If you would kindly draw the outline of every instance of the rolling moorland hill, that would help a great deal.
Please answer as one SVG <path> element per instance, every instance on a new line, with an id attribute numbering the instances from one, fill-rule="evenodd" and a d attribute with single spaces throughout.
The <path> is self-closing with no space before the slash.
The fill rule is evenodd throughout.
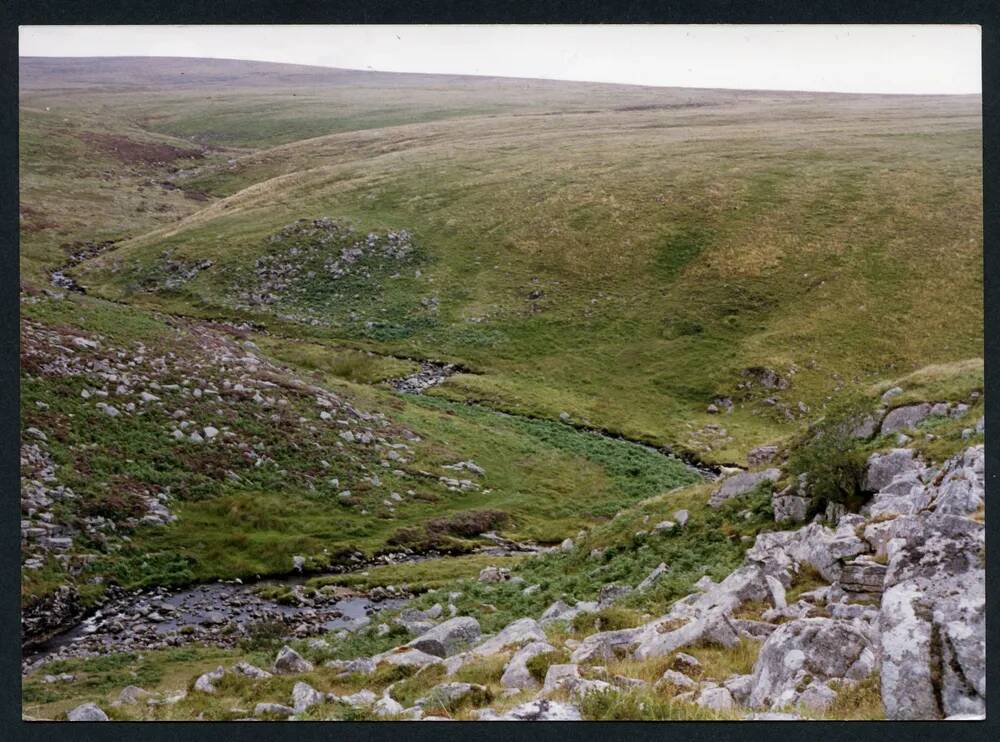
<path id="1" fill-rule="evenodd" d="M 159 696 L 115 707 L 116 718 L 237 718 L 261 700 L 286 702 L 297 678 L 337 697 L 295 711 L 365 719 L 372 702 L 342 701 L 346 692 L 388 694 L 379 716 L 424 712 L 464 717 L 528 705 L 542 682 L 555 712 L 595 718 L 728 718 L 750 707 L 832 717 L 937 716 L 974 711 L 984 694 L 969 667 L 951 694 L 894 687 L 883 633 L 840 636 L 847 620 L 889 625 L 864 585 L 892 558 L 878 527 L 893 509 L 872 506 L 899 477 L 922 481 L 922 506 L 901 510 L 912 533 L 948 517 L 951 547 L 975 555 L 982 521 L 981 486 L 958 507 L 940 482 L 981 478 L 983 340 L 980 97 L 878 96 L 672 89 L 531 80 L 364 72 L 227 60 L 26 58 L 21 61 L 22 512 L 25 714 L 49 719 L 90 700 L 108 707 L 124 667 Z M 830 621 L 816 630 L 832 642 L 857 641 L 857 666 L 812 671 L 820 680 L 761 690 L 775 625 L 801 644 L 800 621 Z M 166 701 L 177 684 L 231 659 L 267 664 L 286 640 L 319 668 L 261 682 L 223 672 L 216 689 Z M 764 581 L 761 564 L 785 564 L 765 548 L 779 527 L 813 518 L 809 556 L 787 541 L 791 568 Z M 455 654 L 479 636 L 544 617 L 509 645 L 529 643 L 546 662 L 511 657 L 512 646 Z M 464 625 L 410 663 L 391 649 L 441 623 L 443 606 Z M 349 614 L 352 599 L 382 611 L 369 627 Z M 210 585 L 264 581 L 222 601 Z M 888 449 L 898 450 L 889 478 L 870 474 Z M 677 677 L 677 649 L 703 668 Z M 546 669 L 571 663 L 570 681 L 546 680 Z M 607 631 L 632 632 L 619 650 Z M 689 601 L 697 584 L 711 600 Z"/>

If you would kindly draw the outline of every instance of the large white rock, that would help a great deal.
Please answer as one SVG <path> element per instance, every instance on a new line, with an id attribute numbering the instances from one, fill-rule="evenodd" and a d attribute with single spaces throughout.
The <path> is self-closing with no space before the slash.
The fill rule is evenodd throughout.
<path id="1" fill-rule="evenodd" d="M 943 514 L 911 519 L 906 529 L 899 528 L 887 547 L 889 561 L 879 619 L 882 658 L 881 685 L 887 719 L 940 719 L 954 714 L 985 713 L 985 571 L 981 556 L 984 545 L 984 525 L 958 516 Z"/>
<path id="2" fill-rule="evenodd" d="M 657 623 L 644 628 L 633 654 L 636 659 L 641 660 L 668 655 L 680 648 L 696 645 L 712 645 L 730 647 L 737 645 L 740 640 L 739 631 L 723 608 L 717 608 L 690 619 L 677 628 L 669 629 L 673 622 Z"/>
<path id="3" fill-rule="evenodd" d="M 717 508 L 726 500 L 749 493 L 764 481 L 777 481 L 780 477 L 780 470 L 776 468 L 770 468 L 757 472 L 742 472 L 733 475 L 724 480 L 720 487 L 716 489 L 711 496 L 708 503 L 710 507 Z"/>
<path id="4" fill-rule="evenodd" d="M 888 485 L 896 478 L 908 472 L 921 474 L 924 470 L 924 465 L 917 457 L 916 452 L 911 449 L 903 448 L 896 448 L 884 453 L 873 453 L 867 461 L 862 485 L 865 490 L 871 492 L 878 492 Z"/>
<path id="5" fill-rule="evenodd" d="M 300 713 L 313 706 L 324 702 L 326 698 L 324 694 L 318 691 L 307 683 L 301 681 L 294 684 L 292 692 L 292 705 L 296 713 Z"/>
<path id="6" fill-rule="evenodd" d="M 216 689 L 214 683 L 219 680 L 224 676 L 225 672 L 224 667 L 220 666 L 214 670 L 203 674 L 198 677 L 195 682 L 193 688 L 198 691 L 210 694 L 215 693 Z"/>
<path id="7" fill-rule="evenodd" d="M 690 691 L 697 688 L 697 683 L 682 673 L 672 669 L 667 669 L 654 686 L 659 690 Z"/>
<path id="8" fill-rule="evenodd" d="M 944 514 L 965 515 L 973 513 L 984 505 L 985 491 L 985 471 L 984 448 L 981 444 L 967 449 L 962 453 L 945 462 L 940 475 L 928 487 L 929 495 L 933 498 L 935 512 Z"/>
<path id="9" fill-rule="evenodd" d="M 578 663 L 599 660 L 612 660 L 629 655 L 637 645 L 643 633 L 643 627 L 626 629 L 595 633 L 585 638 L 580 645 L 572 653 L 571 660 Z"/>
<path id="10" fill-rule="evenodd" d="M 377 696 L 371 691 L 367 689 L 363 689 L 353 694 L 344 696 L 332 696 L 331 700 L 335 700 L 355 708 L 359 708 L 371 706 L 376 702 Z"/>
<path id="11" fill-rule="evenodd" d="M 117 701 L 117 705 L 134 705 L 143 700 L 150 698 L 152 694 L 145 690 L 137 686 L 129 685 L 120 692 Z"/>
<path id="12" fill-rule="evenodd" d="M 578 708 L 574 705 L 545 699 L 537 699 L 516 707 L 494 719 L 488 716 L 479 716 L 483 720 L 526 721 L 581 721 L 582 717 Z"/>
<path id="13" fill-rule="evenodd" d="M 723 687 L 707 688 L 699 694 L 696 700 L 697 705 L 711 710 L 720 711 L 726 711 L 734 709 L 736 705 L 730 691 Z"/>
<path id="14" fill-rule="evenodd" d="M 78 722 L 108 721 L 110 719 L 102 709 L 92 702 L 88 702 L 80 705 L 67 712 L 67 721 Z"/>
<path id="15" fill-rule="evenodd" d="M 233 673 L 256 679 L 266 679 L 272 677 L 271 673 L 244 661 L 239 661 L 233 668 Z"/>
<path id="16" fill-rule="evenodd" d="M 501 631 L 471 649 L 472 653 L 481 656 L 487 656 L 499 653 L 506 648 L 518 647 L 536 641 L 546 641 L 547 637 L 538 622 L 530 618 L 523 618 L 509 624 Z"/>
<path id="17" fill-rule="evenodd" d="M 481 630 L 478 621 L 474 618 L 466 616 L 459 616 L 445 621 L 432 628 L 410 642 L 408 645 L 428 654 L 443 658 L 450 656 L 469 646 L 480 638 Z"/>
<path id="18" fill-rule="evenodd" d="M 290 647 L 286 645 L 280 649 L 274 662 L 273 669 L 276 674 L 291 674 L 311 672 L 314 668 L 312 664 L 303 658 L 300 654 Z"/>
<path id="19" fill-rule="evenodd" d="M 835 530 L 814 522 L 795 531 L 770 532 L 759 534 L 754 545 L 746 554 L 746 562 L 758 565 L 761 570 L 778 578 L 786 586 L 791 583 L 792 576 L 803 564 L 815 568 L 826 581 L 833 582 L 839 578 L 842 568 L 842 561 L 870 551 L 870 546 L 866 541 L 858 537 L 854 529 L 864 521 L 858 516 L 849 516 L 842 519 Z"/>
<path id="20" fill-rule="evenodd" d="M 373 706 L 373 711 L 377 716 L 382 717 L 399 715 L 403 714 L 405 710 L 403 706 L 388 695 L 383 695 Z"/>
<path id="21" fill-rule="evenodd" d="M 880 432 L 884 435 L 889 433 L 913 428 L 932 414 L 933 407 L 928 403 L 920 403 L 896 408 L 888 413 L 882 421 Z"/>
<path id="22" fill-rule="evenodd" d="M 755 709 L 776 710 L 796 703 L 801 692 L 800 687 L 815 681 L 822 683 L 831 679 L 862 680 L 875 669 L 876 656 L 868 636 L 850 622 L 824 618 L 805 618 L 783 624 L 764 641 L 753 670 L 753 685 L 748 704 Z"/>
<path id="23" fill-rule="evenodd" d="M 597 601 L 579 601 L 574 606 L 570 606 L 561 600 L 557 600 L 550 605 L 542 614 L 539 620 L 539 624 L 543 626 L 555 621 L 570 621 L 578 615 L 582 613 L 590 613 L 599 610 L 599 605 Z"/>
<path id="24" fill-rule="evenodd" d="M 722 685 L 729 691 L 737 705 L 744 706 L 748 704 L 753 687 L 753 678 L 752 674 L 730 676 Z"/>
<path id="25" fill-rule="evenodd" d="M 581 678 L 577 664 L 553 664 L 548 667 L 541 693 L 547 695 L 559 690 L 570 690 Z"/>
<path id="26" fill-rule="evenodd" d="M 442 663 L 442 659 L 440 657 L 423 652 L 413 647 L 403 646 L 388 651 L 372 657 L 371 659 L 377 664 L 384 662 L 393 665 L 400 666 L 423 667 L 430 664 Z"/>

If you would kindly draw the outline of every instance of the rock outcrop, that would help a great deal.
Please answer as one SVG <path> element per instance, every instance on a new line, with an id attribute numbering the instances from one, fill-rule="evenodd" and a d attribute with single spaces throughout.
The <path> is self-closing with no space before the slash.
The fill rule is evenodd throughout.
<path id="1" fill-rule="evenodd" d="M 841 693 L 859 683 L 877 684 L 887 719 L 980 718 L 985 712 L 985 585 L 983 505 L 985 496 L 983 446 L 970 447 L 938 466 L 929 465 L 909 449 L 893 449 L 870 457 L 864 477 L 873 494 L 860 514 L 830 514 L 796 529 L 760 532 L 739 566 L 719 582 L 702 576 L 693 593 L 674 602 L 665 614 L 632 628 L 596 632 L 579 639 L 549 639 L 542 627 L 605 607 L 642 591 L 614 581 L 606 584 L 595 601 L 571 604 L 557 599 L 539 617 L 516 619 L 491 636 L 483 637 L 477 619 L 461 615 L 441 621 L 443 601 L 426 610 L 406 609 L 395 620 L 405 627 L 422 627 L 418 637 L 375 656 L 325 662 L 340 675 L 372 674 L 386 665 L 412 667 L 411 676 L 431 665 L 442 665 L 444 678 L 408 709 L 392 697 L 390 684 L 380 698 L 366 688 L 346 697 L 321 693 L 303 679 L 293 685 L 289 706 L 264 702 L 255 707 L 256 718 L 288 718 L 323 703 L 346 705 L 383 718 L 437 719 L 462 707 L 481 720 L 579 720 L 590 695 L 650 690 L 727 718 L 782 719 L 826 714 Z M 693 652 L 709 647 L 738 650 L 747 643 L 760 645 L 752 672 L 708 679 Z M 471 663 L 490 663 L 502 660 L 500 683 L 505 695 L 537 696 L 504 713 L 485 707 L 494 697 L 488 688 L 452 676 Z M 667 668 L 655 683 L 609 671 L 607 666 L 620 660 L 645 661 L 668 656 Z M 275 674 L 312 673 L 313 665 L 289 646 L 283 646 L 274 663 Z M 549 665 L 542 683 L 527 669 L 533 657 L 569 651 L 569 659 Z M 210 694 L 226 671 L 221 667 L 197 677 L 193 689 Z M 119 704 L 161 703 L 132 687 L 123 690 Z M 253 679 L 266 679 L 271 673 L 240 662 L 232 672 Z M 313 639 L 308 649 L 322 652 L 329 644 Z M 70 714 L 97 715 L 82 706 Z M 661 575 L 670 569 L 664 563 L 652 574 Z"/>
<path id="2" fill-rule="evenodd" d="M 862 680 L 876 668 L 876 655 L 870 639 L 865 633 L 846 621 L 823 618 L 805 618 L 780 625 L 764 642 L 753 670 L 749 704 L 752 709 L 776 710 L 801 704 L 821 708 L 821 699 L 832 699 L 836 695 L 826 683 L 831 680 Z"/>
<path id="3" fill-rule="evenodd" d="M 712 494 L 709 500 L 709 505 L 715 508 L 719 507 L 725 501 L 748 493 L 752 491 L 763 482 L 768 481 L 773 482 L 778 480 L 780 476 L 780 470 L 776 468 L 771 468 L 756 472 L 742 472 L 733 475 L 724 480 L 720 487 Z"/>

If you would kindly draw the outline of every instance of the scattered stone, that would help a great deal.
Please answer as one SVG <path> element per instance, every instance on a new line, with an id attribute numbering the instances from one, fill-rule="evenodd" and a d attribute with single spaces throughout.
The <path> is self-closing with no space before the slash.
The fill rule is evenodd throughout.
<path id="1" fill-rule="evenodd" d="M 904 390 L 900 386 L 896 386 L 891 388 L 885 392 L 881 396 L 881 402 L 886 403 L 893 398 L 902 394 Z"/>
<path id="2" fill-rule="evenodd" d="M 266 679 L 272 677 L 271 673 L 244 661 L 239 661 L 233 668 L 233 673 L 256 679 Z"/>
<path id="3" fill-rule="evenodd" d="M 599 660 L 611 660 L 626 657 L 631 653 L 639 641 L 643 633 L 643 627 L 625 629 L 596 633 L 586 637 L 576 649 L 571 653 L 571 661 L 575 663 L 581 663 Z"/>
<path id="4" fill-rule="evenodd" d="M 555 664 L 548 667 L 541 693 L 547 695 L 559 690 L 570 690 L 581 678 L 577 664 Z"/>
<path id="5" fill-rule="evenodd" d="M 632 586 L 610 583 L 602 586 L 599 592 L 597 604 L 600 608 L 611 604 L 632 592 Z"/>
<path id="6" fill-rule="evenodd" d="M 377 698 L 371 690 L 363 689 L 353 694 L 345 696 L 335 696 L 330 700 L 335 700 L 355 708 L 361 708 L 371 706 L 376 702 Z"/>
<path id="7" fill-rule="evenodd" d="M 682 673 L 671 669 L 667 669 L 655 685 L 656 689 L 660 690 L 667 689 L 674 689 L 678 691 L 689 691 L 697 688 L 697 683 Z"/>
<path id="8" fill-rule="evenodd" d="M 499 716 L 495 720 L 514 721 L 581 721 L 582 717 L 578 708 L 574 705 L 545 699 L 537 699 L 516 707 L 504 714 Z M 494 720 L 489 717 L 480 716 L 481 720 Z"/>
<path id="9" fill-rule="evenodd" d="M 254 709 L 254 717 L 271 716 L 277 716 L 286 718 L 296 714 L 295 709 L 285 705 L 276 703 L 257 703 Z"/>
<path id="10" fill-rule="evenodd" d="M 220 666 L 214 670 L 203 674 L 198 677 L 195 682 L 193 688 L 198 691 L 209 694 L 213 694 L 216 690 L 214 682 L 219 680 L 224 676 L 225 672 L 224 667 Z"/>
<path id="11" fill-rule="evenodd" d="M 440 658 L 448 657 L 469 646 L 479 639 L 481 635 L 481 630 L 478 621 L 472 617 L 462 616 L 449 619 L 432 628 L 406 645 Z"/>
<path id="12" fill-rule="evenodd" d="M 699 694 L 696 700 L 696 705 L 716 711 L 728 711 L 733 709 L 736 705 L 730 692 L 724 687 L 716 687 L 704 690 Z"/>
<path id="13" fill-rule="evenodd" d="M 669 571 L 669 567 L 665 563 L 661 562 L 647 577 L 642 580 L 636 588 L 637 591 L 641 592 L 646 590 L 653 586 L 661 577 Z"/>
<path id="14" fill-rule="evenodd" d="M 313 706 L 324 702 L 327 697 L 308 684 L 300 681 L 295 683 L 292 692 L 292 705 L 296 713 L 301 713 Z"/>
<path id="15" fill-rule="evenodd" d="M 697 671 L 701 668 L 701 664 L 696 658 L 689 654 L 681 652 L 678 652 L 674 657 L 672 664 L 672 668 L 679 671 L 688 673 Z"/>
<path id="16" fill-rule="evenodd" d="M 488 692 L 485 686 L 463 682 L 451 682 L 437 685 L 431 689 L 427 697 L 417 700 L 416 704 L 423 708 L 453 708 L 461 704 L 468 698 L 489 698 Z"/>
<path id="17" fill-rule="evenodd" d="M 889 412 L 883 420 L 881 426 L 880 431 L 882 435 L 913 428 L 932 414 L 932 405 L 925 403 L 897 407 Z"/>
<path id="18" fill-rule="evenodd" d="M 152 696 L 152 694 L 145 690 L 137 686 L 129 685 L 122 690 L 119 695 L 117 701 L 118 705 L 134 705 Z"/>
<path id="19" fill-rule="evenodd" d="M 711 496 L 709 500 L 709 507 L 717 508 L 726 500 L 749 493 L 762 483 L 766 481 L 775 482 L 780 478 L 780 469 L 771 468 L 758 472 L 742 472 L 729 477 L 721 485 Z"/>
<path id="20" fill-rule="evenodd" d="M 109 718 L 103 710 L 94 703 L 89 702 L 80 705 L 67 712 L 67 720 L 73 722 L 84 722 L 109 721 Z"/>
<path id="21" fill-rule="evenodd" d="M 509 569 L 492 566 L 489 566 L 482 569 L 479 574 L 478 579 L 481 582 L 498 582 L 510 580 L 510 573 Z"/>
<path id="22" fill-rule="evenodd" d="M 398 666 L 423 667 L 430 664 L 440 663 L 442 661 L 440 657 L 429 654 L 413 647 L 409 647 L 403 646 L 376 656 L 372 658 L 376 663 L 383 662 Z"/>
<path id="23" fill-rule="evenodd" d="M 313 664 L 302 658 L 300 654 L 290 647 L 285 644 L 280 650 L 275 660 L 273 669 L 276 674 L 291 674 L 311 672 L 314 668 Z"/>
<path id="24" fill-rule="evenodd" d="M 505 688 L 524 689 L 537 689 L 539 684 L 528 670 L 527 663 L 531 658 L 545 652 L 554 651 L 555 647 L 544 641 L 536 641 L 528 644 L 515 652 L 505 669 L 500 681 L 501 686 Z"/>
<path id="25" fill-rule="evenodd" d="M 547 641 L 547 637 L 538 622 L 530 618 L 522 618 L 508 625 L 499 633 L 476 646 L 471 650 L 475 655 L 486 656 L 496 654 L 508 647 L 520 646 L 531 642 L 538 641 L 542 642 Z"/>
<path id="26" fill-rule="evenodd" d="M 777 445 L 770 444 L 768 445 L 762 445 L 752 448 L 747 455 L 747 462 L 750 467 L 756 467 L 765 465 L 772 462 L 776 458 L 779 449 Z"/>

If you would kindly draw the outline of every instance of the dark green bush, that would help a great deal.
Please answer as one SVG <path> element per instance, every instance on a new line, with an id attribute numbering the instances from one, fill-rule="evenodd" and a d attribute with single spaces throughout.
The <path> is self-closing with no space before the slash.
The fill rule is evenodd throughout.
<path id="1" fill-rule="evenodd" d="M 797 478 L 801 473 L 806 475 L 812 511 L 817 512 L 830 503 L 842 504 L 850 511 L 857 511 L 866 499 L 862 486 L 866 454 L 863 440 L 855 436 L 855 432 L 868 413 L 867 407 L 862 400 L 852 400 L 843 403 L 834 409 L 810 429 L 803 440 L 793 447 L 789 460 L 789 469 Z"/>

